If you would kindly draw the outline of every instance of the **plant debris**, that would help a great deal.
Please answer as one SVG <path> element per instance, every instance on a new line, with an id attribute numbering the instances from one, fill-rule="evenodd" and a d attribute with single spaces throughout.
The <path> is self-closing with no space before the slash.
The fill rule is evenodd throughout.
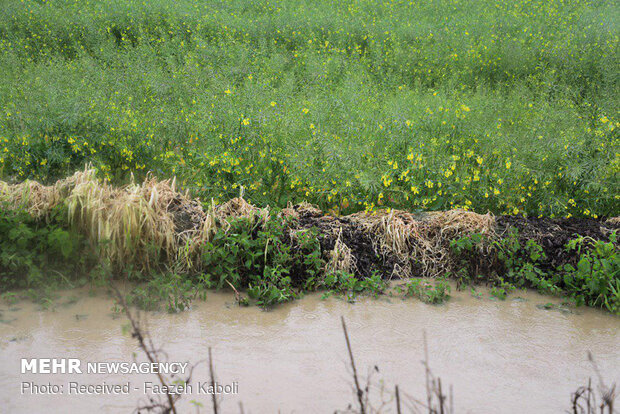
<path id="1" fill-rule="evenodd" d="M 463 262 L 456 259 L 452 251 L 454 241 L 477 234 L 482 241 L 478 249 L 470 255 L 491 255 L 493 242 L 506 238 L 516 230 L 521 245 L 533 241 L 540 245 L 544 254 L 542 269 L 553 269 L 567 263 L 575 265 L 577 256 L 566 249 L 567 243 L 580 235 L 590 241 L 609 241 L 612 233 L 618 230 L 620 223 L 617 219 L 601 220 L 579 218 L 559 219 L 527 217 L 516 215 L 496 216 L 461 210 L 440 211 L 416 214 L 398 210 L 382 210 L 372 213 L 361 212 L 347 216 L 331 215 L 308 203 L 290 204 L 275 215 L 267 208 L 258 208 L 239 196 L 217 206 L 213 201 L 205 206 L 202 202 L 177 189 L 175 180 L 158 180 L 150 175 L 140 184 L 133 182 L 120 188 L 97 179 L 95 171 L 88 168 L 48 187 L 30 180 L 19 184 L 0 183 L 0 199 L 11 209 L 25 209 L 33 218 L 41 219 L 49 215 L 54 208 L 65 206 L 69 223 L 89 240 L 102 259 L 119 268 L 129 266 L 140 271 L 163 267 L 199 272 L 204 246 L 219 232 L 229 232 L 231 220 L 244 218 L 257 228 L 272 220 L 281 220 L 288 228 L 287 242 L 293 250 L 300 232 L 316 229 L 326 273 L 342 272 L 352 274 L 361 280 L 377 273 L 384 279 L 423 276 L 437 277 L 458 271 Z M 486 270 L 494 266 L 493 260 L 477 260 L 487 263 Z M 296 281 L 303 280 L 303 275 L 291 275 Z"/>

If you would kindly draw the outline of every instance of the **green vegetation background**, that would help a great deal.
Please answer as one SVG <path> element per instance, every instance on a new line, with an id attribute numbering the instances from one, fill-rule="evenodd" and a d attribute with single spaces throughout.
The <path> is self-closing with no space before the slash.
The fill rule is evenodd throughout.
<path id="1" fill-rule="evenodd" d="M 238 194 L 242 185 L 247 198 L 258 204 L 283 205 L 304 199 L 339 212 L 390 206 L 411 210 L 462 207 L 482 212 L 588 216 L 619 215 L 619 34 L 620 10 L 615 1 L 489 0 L 369 1 L 180 0 L 130 1 L 4 0 L 0 12 L 0 177 L 52 181 L 92 162 L 107 178 L 124 183 L 132 172 L 140 177 L 150 170 L 162 178 L 175 175 L 194 195 L 222 200 Z"/>

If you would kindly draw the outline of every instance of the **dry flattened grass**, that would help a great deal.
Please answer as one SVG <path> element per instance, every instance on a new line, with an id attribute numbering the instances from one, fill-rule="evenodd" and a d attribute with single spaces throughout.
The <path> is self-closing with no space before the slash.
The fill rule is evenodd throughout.
<path id="1" fill-rule="evenodd" d="M 303 200 L 300 204 L 294 205 L 289 201 L 288 206 L 280 211 L 279 216 L 285 218 L 299 219 L 301 215 L 315 217 L 322 216 L 323 212 L 316 206 L 309 203 Z"/>
<path id="2" fill-rule="evenodd" d="M 34 181 L 28 180 L 16 185 L 10 185 L 4 182 L 0 183 L 0 200 L 7 203 L 10 208 L 17 209 L 23 209 L 34 217 L 39 218 L 44 216 L 60 203 L 62 199 L 54 186 L 46 186 Z"/>
<path id="3" fill-rule="evenodd" d="M 607 219 L 605 223 L 611 225 L 616 226 L 620 226 L 620 216 L 616 216 L 618 217 L 612 217 L 608 219 Z"/>
<path id="4" fill-rule="evenodd" d="M 364 229 L 370 233 L 377 244 L 377 253 L 382 255 L 391 254 L 401 259 L 405 260 L 409 257 L 410 251 L 410 246 L 409 239 L 415 234 L 417 226 L 417 222 L 414 216 L 410 213 L 398 210 L 380 210 L 373 214 L 363 213 L 358 213 L 347 216 L 362 225 Z"/>
<path id="5" fill-rule="evenodd" d="M 495 218 L 490 214 L 483 215 L 463 210 L 455 210 L 426 213 L 418 215 L 398 210 L 381 210 L 372 214 L 364 213 L 354 214 L 348 217 L 362 225 L 371 235 L 376 253 L 386 258 L 392 256 L 398 260 L 397 276 L 404 277 L 412 276 L 413 269 L 418 269 L 426 276 L 437 276 L 449 269 L 450 265 L 449 254 L 449 242 L 454 239 L 474 233 L 484 234 L 492 238 L 495 234 Z"/>
<path id="6" fill-rule="evenodd" d="M 305 201 L 302 201 L 301 203 L 296 206 L 296 210 L 299 214 L 311 216 L 315 217 L 323 215 L 323 211 L 316 206 Z"/>
<path id="7" fill-rule="evenodd" d="M 483 234 L 490 240 L 496 237 L 494 216 L 489 213 L 483 215 L 468 211 L 458 209 L 448 211 L 427 213 L 422 219 L 418 231 L 418 236 L 414 240 L 414 249 L 415 255 L 422 267 L 423 273 L 430 276 L 437 276 L 451 269 L 450 248 L 450 241 L 476 233 Z"/>
<path id="8" fill-rule="evenodd" d="M 53 185 L 47 186 L 35 181 L 29 180 L 16 184 L 9 184 L 0 180 L 0 200 L 8 205 L 9 208 L 16 209 L 22 209 L 28 213 L 33 217 L 40 218 L 48 216 L 52 210 L 62 203 L 81 177 L 81 173 L 77 173 L 72 176 L 58 181 Z"/>
<path id="9" fill-rule="evenodd" d="M 422 221 L 428 224 L 426 227 L 438 231 L 443 235 L 454 235 L 478 233 L 490 236 L 494 235 L 495 221 L 494 216 L 489 213 L 482 215 L 470 211 L 459 209 L 446 211 L 426 213 L 426 217 Z"/>
<path id="10" fill-rule="evenodd" d="M 253 222 L 266 222 L 269 218 L 269 209 L 265 208 L 261 209 L 249 203 L 241 197 L 236 197 L 221 205 L 215 207 L 215 216 L 218 220 L 225 228 L 226 231 L 228 229 L 227 222 L 232 219 L 245 218 Z"/>
<path id="11" fill-rule="evenodd" d="M 395 257 L 397 262 L 392 275 L 404 278 L 412 276 L 412 244 L 410 240 L 416 232 L 416 222 L 413 214 L 398 210 L 380 210 L 372 214 L 362 212 L 347 216 L 363 227 L 364 231 L 370 234 L 375 253 L 384 258 Z"/>

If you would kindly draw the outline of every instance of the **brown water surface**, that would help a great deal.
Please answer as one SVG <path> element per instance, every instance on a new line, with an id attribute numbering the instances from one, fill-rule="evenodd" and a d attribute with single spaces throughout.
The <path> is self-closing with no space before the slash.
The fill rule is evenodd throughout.
<path id="1" fill-rule="evenodd" d="M 456 412 L 557 413 L 569 408 L 570 393 L 596 374 L 587 359 L 587 352 L 592 351 L 602 375 L 609 382 L 620 382 L 620 318 L 588 308 L 579 308 L 570 312 L 541 309 L 538 305 L 560 302 L 531 292 L 518 292 L 504 301 L 473 297 L 469 292 L 457 292 L 446 305 L 431 306 L 412 299 L 404 301 L 398 298 L 362 299 L 353 304 L 334 298 L 322 300 L 319 295 L 311 295 L 271 311 L 236 307 L 230 294 L 210 293 L 205 301 L 196 301 L 191 310 L 180 314 L 152 313 L 147 314 L 151 335 L 168 353 L 170 361 L 198 361 L 207 357 L 208 347 L 213 347 L 217 377 L 222 384 L 238 383 L 239 394 L 222 397 L 223 412 L 239 412 L 240 401 L 246 413 L 291 412 L 301 413 L 328 412 L 346 408 L 353 399 L 345 345 L 340 323 L 340 315 L 346 318 L 359 371 L 365 376 L 375 364 L 380 370 L 373 375 L 373 393 L 377 399 L 381 382 L 390 392 L 396 383 L 407 394 L 421 399 L 425 397 L 423 332 L 426 331 L 431 369 L 446 384 L 452 384 Z M 20 374 L 20 357 L 79 358 L 83 363 L 99 361 L 131 361 L 135 351 L 140 361 L 144 360 L 133 339 L 121 330 L 126 318 L 114 316 L 112 300 L 104 294 L 89 296 L 83 289 L 64 293 L 51 310 L 41 310 L 39 305 L 30 302 L 0 303 L 0 412 L 15 413 L 131 412 L 139 399 L 145 400 L 143 383 L 157 380 L 153 374 Z M 129 381 L 132 388 L 129 395 L 48 395 L 20 394 L 23 381 L 66 386 L 71 381 L 87 384 L 122 384 Z M 205 406 L 201 412 L 209 412 L 209 395 L 197 395 L 195 389 L 184 401 L 196 400 Z M 194 370 L 194 381 L 208 381 L 208 365 L 203 363 Z M 391 403 L 385 412 L 396 412 Z M 387 391 L 382 398 L 388 400 L 392 397 Z"/>

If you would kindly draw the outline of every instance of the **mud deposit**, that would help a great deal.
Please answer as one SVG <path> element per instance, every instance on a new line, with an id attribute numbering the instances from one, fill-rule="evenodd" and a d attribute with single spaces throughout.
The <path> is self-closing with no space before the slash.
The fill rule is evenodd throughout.
<path id="1" fill-rule="evenodd" d="M 380 369 L 373 377 L 375 398 L 381 379 L 389 391 L 396 384 L 410 396 L 424 397 L 423 330 L 427 333 L 431 367 L 444 383 L 453 385 L 455 406 L 458 412 L 556 413 L 568 408 L 570 393 L 596 374 L 587 360 L 587 350 L 593 353 L 603 376 L 609 382 L 620 382 L 620 319 L 594 309 L 582 308 L 570 311 L 546 310 L 543 305 L 555 300 L 529 292 L 517 292 L 505 301 L 491 300 L 485 292 L 480 299 L 467 292 L 458 292 L 445 306 L 430 306 L 415 300 L 402 300 L 398 298 L 362 299 L 353 305 L 334 298 L 323 300 L 315 294 L 268 312 L 255 308 L 237 308 L 229 294 L 209 294 L 206 302 L 196 302 L 192 310 L 179 314 L 151 313 L 147 315 L 151 332 L 157 343 L 168 352 L 170 361 L 196 361 L 206 358 L 208 346 L 213 347 L 217 377 L 222 384 L 238 381 L 239 394 L 227 396 L 221 400 L 223 412 L 239 412 L 238 404 L 242 401 L 245 412 L 329 412 L 345 408 L 353 399 L 344 339 L 339 318 L 342 314 L 347 320 L 359 371 L 364 375 L 376 364 Z M 73 357 L 86 361 L 132 361 L 132 353 L 139 352 L 133 339 L 121 331 L 126 319 L 112 316 L 112 300 L 101 294 L 89 298 L 84 290 L 65 293 L 52 310 L 42 311 L 33 303 L 0 304 L 0 411 L 14 413 L 46 412 L 51 413 L 81 412 L 130 413 L 140 398 L 144 399 L 143 384 L 157 379 L 149 374 L 20 375 L 20 357 Z M 58 384 L 77 381 L 81 384 L 122 383 L 128 382 L 139 389 L 122 396 L 92 395 L 64 396 L 20 395 L 21 381 Z M 194 371 L 194 381 L 208 380 L 208 364 L 201 364 Z M 190 395 L 184 401 L 196 400 L 208 407 L 208 395 Z"/>

